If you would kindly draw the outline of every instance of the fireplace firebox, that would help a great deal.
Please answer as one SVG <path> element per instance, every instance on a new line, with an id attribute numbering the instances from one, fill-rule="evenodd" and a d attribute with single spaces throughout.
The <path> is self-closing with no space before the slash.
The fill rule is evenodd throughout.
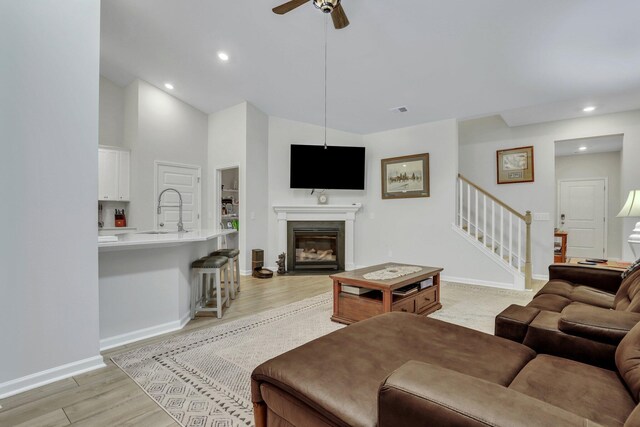
<path id="1" fill-rule="evenodd" d="M 321 272 L 326 271 L 335 272 L 344 270 L 344 259 L 345 229 L 343 221 L 288 221 L 287 226 L 288 241 L 287 260 L 287 270 L 294 272 Z"/>

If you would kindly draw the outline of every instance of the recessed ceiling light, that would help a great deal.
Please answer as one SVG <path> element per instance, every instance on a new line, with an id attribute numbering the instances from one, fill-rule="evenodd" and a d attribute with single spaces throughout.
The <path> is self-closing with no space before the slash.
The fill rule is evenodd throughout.
<path id="1" fill-rule="evenodd" d="M 164 85 L 166 89 L 173 90 L 174 88 L 174 86 L 170 83 L 165 83 Z"/>
<path id="2" fill-rule="evenodd" d="M 229 57 L 227 53 L 220 51 L 217 55 L 220 60 L 224 61 L 228 61 L 229 59 Z"/>
<path id="3" fill-rule="evenodd" d="M 584 108 L 583 107 L 583 112 L 591 112 L 595 110 L 597 108 L 594 106 L 588 106 Z"/>
<path id="4" fill-rule="evenodd" d="M 587 149 L 587 147 L 586 146 L 583 146 L 579 147 L 579 150 L 582 151 L 586 151 Z"/>

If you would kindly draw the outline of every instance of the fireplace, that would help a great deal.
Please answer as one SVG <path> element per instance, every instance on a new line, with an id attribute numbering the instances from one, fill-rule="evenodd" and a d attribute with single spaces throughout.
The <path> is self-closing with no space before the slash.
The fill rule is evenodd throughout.
<path id="1" fill-rule="evenodd" d="M 345 221 L 287 221 L 287 228 L 287 270 L 293 272 L 335 272 L 344 270 L 345 248 Z"/>

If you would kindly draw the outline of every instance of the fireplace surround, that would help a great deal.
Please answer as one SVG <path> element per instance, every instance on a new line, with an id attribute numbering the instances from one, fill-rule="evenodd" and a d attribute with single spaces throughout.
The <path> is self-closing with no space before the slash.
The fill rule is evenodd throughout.
<path id="1" fill-rule="evenodd" d="M 345 263 L 344 259 L 345 239 L 345 221 L 287 221 L 287 270 L 293 272 L 319 272 L 326 271 L 335 272 L 344 270 Z"/>
<path id="2" fill-rule="evenodd" d="M 332 205 L 274 205 L 273 208 L 277 216 L 278 227 L 277 228 L 277 253 L 288 253 L 288 241 L 287 236 L 288 226 L 288 222 L 295 221 L 339 221 L 344 223 L 344 270 L 349 271 L 355 269 L 355 227 L 356 213 L 363 207 L 359 202 L 354 204 Z"/>

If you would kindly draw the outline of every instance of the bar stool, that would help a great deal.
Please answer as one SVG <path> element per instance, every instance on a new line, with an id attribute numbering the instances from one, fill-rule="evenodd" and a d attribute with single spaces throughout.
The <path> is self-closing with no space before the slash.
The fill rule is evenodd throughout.
<path id="1" fill-rule="evenodd" d="M 222 256 L 207 256 L 194 261 L 191 266 L 192 270 L 191 302 L 190 306 L 191 312 L 191 319 L 194 319 L 196 311 L 207 311 L 216 312 L 218 318 L 222 318 L 222 305 L 230 306 L 229 289 L 230 290 L 228 257 Z M 221 275 L 224 270 L 225 289 L 224 296 L 222 296 Z M 207 304 L 215 298 L 215 307 L 209 307 Z"/>
<path id="2" fill-rule="evenodd" d="M 228 258 L 230 264 L 231 276 L 231 298 L 235 300 L 236 292 L 240 292 L 240 272 L 238 259 L 239 253 L 239 249 L 219 249 L 210 254 L 213 256 L 222 256 Z"/>

